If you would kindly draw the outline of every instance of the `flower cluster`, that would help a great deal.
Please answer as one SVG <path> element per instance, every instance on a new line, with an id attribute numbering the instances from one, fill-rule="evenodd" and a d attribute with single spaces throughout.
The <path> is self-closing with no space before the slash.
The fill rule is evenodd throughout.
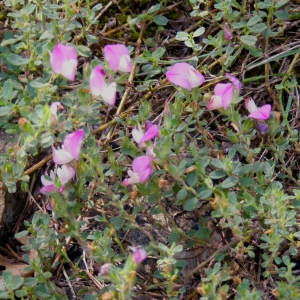
<path id="1" fill-rule="evenodd" d="M 64 190 L 64 185 L 72 179 L 75 175 L 75 170 L 68 164 L 74 160 L 78 160 L 82 141 L 85 132 L 81 129 L 66 136 L 61 149 L 52 148 L 53 154 L 53 160 L 56 165 L 55 170 L 50 172 L 49 176 L 42 176 L 41 180 L 43 185 L 40 192 L 45 193 L 52 192 L 57 190 L 61 192 Z M 127 185 L 146 182 L 153 172 L 153 168 L 152 164 L 155 157 L 153 149 L 153 144 L 149 142 L 159 135 L 159 131 L 158 126 L 147 121 L 145 125 L 145 131 L 139 126 L 131 131 L 133 139 L 141 149 L 146 149 L 146 153 L 133 159 L 132 168 L 128 172 L 128 178 L 124 179 L 122 184 Z M 50 63 L 54 73 L 59 74 L 72 81 L 75 80 L 78 62 L 76 49 L 73 46 L 61 44 L 57 44 L 51 53 L 50 58 Z M 102 100 L 109 105 L 114 105 L 116 100 L 117 83 L 107 74 L 102 65 L 97 65 L 92 69 L 89 79 L 89 88 L 92 96 L 97 97 L 101 96 Z M 214 92 L 207 104 L 207 110 L 224 109 L 228 109 L 231 104 L 238 96 L 242 87 L 241 83 L 233 74 L 226 73 L 225 76 L 228 80 L 228 82 L 217 83 L 214 88 Z M 168 81 L 188 91 L 198 87 L 204 83 L 205 79 L 203 75 L 191 65 L 185 62 L 181 62 L 173 65 L 167 70 L 166 75 Z M 103 50 L 104 58 L 111 70 L 115 72 L 131 72 L 133 67 L 127 46 L 121 44 L 116 44 L 112 45 L 106 45 Z M 267 120 L 270 116 L 271 112 L 271 107 L 268 103 L 258 108 L 251 97 L 245 100 L 245 106 L 249 113 L 249 117 L 261 121 Z M 63 106 L 58 102 L 53 102 L 50 108 L 52 124 L 57 122 L 57 110 Z M 232 38 L 230 29 L 226 23 L 224 26 L 224 36 L 228 41 Z M 264 123 L 258 123 L 262 126 Z"/>
<path id="2" fill-rule="evenodd" d="M 56 192 L 54 191 L 62 192 L 64 191 L 64 187 L 68 182 L 74 178 L 76 173 L 73 167 L 68 164 L 74 160 L 78 160 L 79 158 L 82 141 L 83 141 L 84 133 L 83 129 L 80 129 L 67 135 L 64 140 L 62 147 L 59 149 L 52 147 L 52 158 L 55 164 L 55 168 L 48 174 L 41 176 L 41 181 L 43 186 L 40 190 L 41 193 L 46 194 L 50 192 Z"/>
<path id="3" fill-rule="evenodd" d="M 66 184 L 75 177 L 76 172 L 70 164 L 73 160 L 78 160 L 81 146 L 84 135 L 83 128 L 65 136 L 65 138 L 62 146 L 59 150 L 52 146 L 52 158 L 55 164 L 55 169 L 46 174 L 41 177 L 42 187 L 39 191 L 44 194 L 56 191 L 63 192 Z M 55 74 L 61 75 L 70 81 L 74 81 L 76 76 L 78 61 L 78 55 L 76 49 L 72 46 L 59 43 L 55 46 L 50 55 L 50 62 L 52 70 Z M 109 105 L 115 105 L 117 87 L 116 82 L 110 81 L 104 69 L 101 65 L 97 65 L 91 72 L 89 80 L 89 86 L 92 96 L 97 97 L 101 96 L 103 101 Z M 133 66 L 130 57 L 129 52 L 126 46 L 121 44 L 115 44 L 113 45 L 106 45 L 103 50 L 104 57 L 112 71 L 131 72 Z M 52 124 L 56 124 L 58 120 L 57 115 L 57 110 L 63 107 L 60 102 L 53 102 L 50 107 L 50 120 Z M 138 182 L 142 182 L 146 180 L 149 175 L 139 177 Z M 145 136 L 144 141 L 150 140 Z M 148 174 L 153 172 L 149 168 Z"/>
<path id="4" fill-rule="evenodd" d="M 128 175 L 129 177 L 122 181 L 124 185 L 129 185 L 138 183 L 142 183 L 146 182 L 148 178 L 152 175 L 153 171 L 152 164 L 155 155 L 153 151 L 153 145 L 147 145 L 147 142 L 150 141 L 159 135 L 159 129 L 157 125 L 153 124 L 148 120 L 145 125 L 146 129 L 145 133 L 141 127 L 135 128 L 132 131 L 132 135 L 134 140 L 140 148 L 146 148 L 146 155 L 139 156 L 134 159 L 132 163 L 132 170 L 128 170 Z"/>
<path id="5" fill-rule="evenodd" d="M 231 74 L 227 73 L 225 75 L 229 82 L 221 83 L 217 83 L 214 88 L 214 93 L 208 102 L 207 107 L 208 110 L 223 109 L 228 109 L 230 105 L 233 101 L 239 94 L 241 90 L 242 86 L 240 80 Z M 187 63 L 176 63 L 167 70 L 166 75 L 168 81 L 185 89 L 188 90 L 198 87 L 205 81 L 203 75 L 192 66 Z M 251 118 L 262 121 L 262 120 L 266 120 L 270 117 L 271 111 L 271 105 L 267 104 L 260 107 L 257 107 L 253 100 L 249 98 L 245 100 L 245 106 L 249 113 L 249 118 Z"/>
<path id="6" fill-rule="evenodd" d="M 72 81 L 75 79 L 78 61 L 76 49 L 72 46 L 61 44 L 57 44 L 52 51 L 50 57 L 50 63 L 54 73 L 59 74 Z M 91 71 L 89 82 L 90 93 L 95 97 L 101 96 L 104 102 L 109 105 L 114 105 L 116 98 L 116 82 L 111 82 L 102 66 L 98 65 Z M 111 45 L 106 45 L 103 50 L 104 57 L 112 71 L 131 72 L 133 66 L 130 57 L 129 52 L 126 46 L 122 44 L 113 44 Z"/>

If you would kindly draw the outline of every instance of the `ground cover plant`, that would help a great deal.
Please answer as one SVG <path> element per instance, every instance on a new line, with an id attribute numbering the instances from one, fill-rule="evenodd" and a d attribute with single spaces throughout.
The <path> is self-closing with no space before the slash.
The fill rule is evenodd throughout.
<path id="1" fill-rule="evenodd" d="M 299 87 L 299 2 L 286 0 L 248 1 L 223 0 L 147 1 L 84 1 L 0 0 L 0 126 L 2 142 L 0 173 L 4 196 L 22 192 L 26 204 L 16 224 L 12 225 L 0 248 L 1 282 L 0 299 L 204 299 L 300 299 L 300 240 L 299 217 L 300 198 Z M 0 219 L 4 210 L 0 204 Z"/>

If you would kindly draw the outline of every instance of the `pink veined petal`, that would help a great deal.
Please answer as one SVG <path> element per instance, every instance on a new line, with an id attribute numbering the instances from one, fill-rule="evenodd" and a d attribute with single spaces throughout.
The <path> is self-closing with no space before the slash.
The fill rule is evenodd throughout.
<path id="1" fill-rule="evenodd" d="M 80 129 L 76 131 L 67 135 L 64 140 L 63 146 L 63 150 L 67 151 L 73 159 L 79 160 L 78 159 L 80 154 L 80 150 L 84 135 L 84 130 L 82 129 Z"/>
<path id="2" fill-rule="evenodd" d="M 142 129 L 140 128 L 134 128 L 132 131 L 132 136 L 134 141 L 138 144 L 139 144 L 144 135 L 144 133 Z"/>
<path id="3" fill-rule="evenodd" d="M 134 159 L 132 165 L 132 169 L 134 173 L 138 173 L 139 177 L 141 183 L 144 183 L 152 173 L 153 172 L 152 167 L 152 162 L 153 158 L 151 156 L 143 155 L 144 156 L 140 156 Z"/>
<path id="4" fill-rule="evenodd" d="M 133 66 L 129 55 L 124 55 L 120 57 L 119 64 L 119 70 L 122 72 L 129 72 L 127 73 L 131 72 Z"/>
<path id="5" fill-rule="evenodd" d="M 191 66 L 190 65 L 189 72 L 189 78 L 190 84 L 192 88 L 200 86 L 205 80 L 203 75 L 193 67 Z"/>
<path id="6" fill-rule="evenodd" d="M 70 162 L 75 158 L 71 155 L 72 154 L 64 149 L 57 149 L 53 147 L 52 148 L 52 157 L 55 164 L 65 164 Z"/>
<path id="7" fill-rule="evenodd" d="M 130 72 L 132 68 L 132 64 L 130 58 L 128 49 L 125 45 L 121 44 L 109 44 L 111 45 L 106 45 L 103 50 L 105 59 L 106 59 L 109 64 L 111 69 L 114 71 Z"/>
<path id="8" fill-rule="evenodd" d="M 269 119 L 271 111 L 271 105 L 267 104 L 260 107 L 256 110 L 258 111 L 255 111 L 249 114 L 249 117 L 254 119 L 261 120 L 265 120 Z"/>
<path id="9" fill-rule="evenodd" d="M 139 172 L 140 182 L 141 183 L 142 183 L 146 182 L 149 177 L 150 177 L 153 172 L 151 165 L 150 167 L 148 167 L 144 169 Z"/>
<path id="10" fill-rule="evenodd" d="M 114 82 L 104 86 L 100 91 L 100 94 L 104 102 L 108 104 L 109 105 L 114 105 L 116 100 L 116 83 Z"/>
<path id="11" fill-rule="evenodd" d="M 204 78 L 202 74 L 199 72 L 192 66 L 186 63 L 177 63 L 170 67 L 169 69 L 166 73 L 167 80 L 185 89 L 190 90 L 195 87 L 199 86 L 204 82 Z"/>
<path id="12" fill-rule="evenodd" d="M 72 167 L 67 165 L 63 165 L 62 167 L 57 168 L 57 175 L 59 180 L 62 185 L 64 185 L 72 179 L 73 179 L 75 175 L 75 171 Z"/>
<path id="13" fill-rule="evenodd" d="M 52 69 L 54 73 L 60 74 L 62 70 L 62 66 L 64 59 L 63 49 L 64 45 L 60 44 L 57 44 L 52 51 L 50 55 L 50 62 Z"/>
<path id="14" fill-rule="evenodd" d="M 155 125 L 151 125 L 147 130 L 141 139 L 138 143 L 141 144 L 154 138 L 158 136 L 159 134 L 159 130 L 158 126 L 154 124 Z"/>
<path id="15" fill-rule="evenodd" d="M 77 60 L 73 59 L 70 59 L 63 62 L 61 74 L 66 78 L 71 81 L 74 81 L 75 79 L 76 72 L 77 66 Z"/>
<path id="16" fill-rule="evenodd" d="M 92 95 L 97 96 L 101 95 L 101 91 L 106 84 L 105 81 L 105 72 L 101 65 L 97 65 L 92 71 L 90 76 L 89 85 Z"/>
<path id="17" fill-rule="evenodd" d="M 135 172 L 139 173 L 145 169 L 149 167 L 151 167 L 153 158 L 149 156 L 145 155 L 143 155 L 141 156 L 137 157 L 133 160 L 132 164 L 132 168 L 133 172 Z"/>
<path id="18" fill-rule="evenodd" d="M 251 98 L 246 98 L 245 101 L 245 106 L 249 113 L 251 113 L 256 112 L 258 108 L 255 103 L 253 99 Z"/>
<path id="19" fill-rule="evenodd" d="M 223 107 L 222 103 L 222 99 L 221 96 L 219 96 L 213 95 L 210 99 L 207 105 L 207 109 L 209 110 L 213 110 L 218 109 Z"/>
<path id="20" fill-rule="evenodd" d="M 50 58 L 50 62 L 52 69 L 55 73 L 60 74 L 66 77 L 66 78 L 70 80 L 74 80 L 77 66 L 77 53 L 75 48 L 71 46 L 61 44 L 57 44 L 51 53 Z"/>
<path id="21" fill-rule="evenodd" d="M 242 85 L 238 78 L 229 73 L 226 73 L 225 75 L 228 80 L 230 80 L 233 85 L 234 85 L 235 89 L 237 89 L 237 90 L 239 93 L 242 87 Z"/>
<path id="22" fill-rule="evenodd" d="M 233 86 L 231 83 L 217 83 L 214 89 L 214 95 L 219 96 L 221 97 L 222 103 L 222 107 L 226 109 L 228 108 L 233 98 L 234 93 Z"/>
<path id="23" fill-rule="evenodd" d="M 56 191 L 55 190 L 55 185 L 53 184 L 45 186 L 44 185 L 41 189 L 40 187 L 40 193 L 45 194 L 52 192 Z"/>

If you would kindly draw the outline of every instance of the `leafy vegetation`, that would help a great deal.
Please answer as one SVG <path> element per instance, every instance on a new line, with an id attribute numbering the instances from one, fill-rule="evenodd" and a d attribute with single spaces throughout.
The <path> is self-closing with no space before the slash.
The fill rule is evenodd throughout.
<path id="1" fill-rule="evenodd" d="M 191 0 L 181 1 L 83 1 L 7 0 L 0 3 L 0 131 L 11 136 L 11 142 L 5 153 L 1 153 L 1 179 L 10 194 L 22 189 L 34 204 L 34 211 L 28 213 L 21 231 L 15 233 L 14 252 L 28 267 L 17 275 L 3 270 L 0 299 L 244 299 L 300 299 L 299 259 L 300 247 L 299 208 L 300 204 L 299 139 L 299 35 L 299 6 L 296 1 L 279 0 L 253 1 L 218 0 L 214 1 Z"/>

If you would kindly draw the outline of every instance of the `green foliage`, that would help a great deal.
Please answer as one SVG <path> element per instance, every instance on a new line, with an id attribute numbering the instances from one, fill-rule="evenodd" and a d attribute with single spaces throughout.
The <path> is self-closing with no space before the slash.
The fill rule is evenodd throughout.
<path id="1" fill-rule="evenodd" d="M 38 202 L 39 209 L 25 224 L 26 229 L 15 236 L 28 238 L 28 243 L 22 247 L 24 258 L 33 277 L 25 278 L 3 272 L 4 290 L 0 292 L 0 299 L 67 299 L 66 292 L 54 284 L 57 278 L 66 286 L 76 286 L 75 294 L 84 299 L 130 299 L 142 292 L 155 294 L 170 299 L 200 298 L 204 300 L 231 299 L 264 299 L 272 295 L 278 299 L 300 299 L 298 269 L 300 232 L 297 217 L 300 205 L 299 180 L 299 136 L 297 119 L 299 107 L 299 88 L 294 70 L 300 50 L 294 44 L 286 51 L 281 44 L 290 40 L 283 21 L 295 18 L 290 1 L 237 1 L 231 0 L 205 1 L 201 0 L 175 1 L 102 1 L 39 1 L 6 0 L 0 16 L 0 130 L 10 135 L 11 143 L 0 155 L 0 177 L 11 194 L 20 187 Z M 85 137 L 79 160 L 73 164 L 77 178 L 62 191 L 40 196 L 40 176 L 52 168 L 52 163 L 29 175 L 23 171 L 52 152 L 51 147 L 62 143 L 66 134 L 79 128 L 85 128 Z M 132 129 L 145 124 L 148 119 L 159 125 L 159 135 L 152 144 L 155 157 L 153 163 L 154 173 L 148 181 L 128 187 L 122 184 L 133 159 L 145 152 L 132 138 Z M 116 114 L 116 107 L 109 108 L 88 92 L 91 69 L 99 64 L 103 66 L 109 79 L 118 82 L 117 108 L 125 93 L 125 114 Z M 80 57 L 76 80 L 72 84 L 61 76 L 53 74 L 49 61 L 51 49 L 59 42 L 74 45 Z M 229 110 L 207 111 L 206 106 L 216 83 L 227 82 L 224 75 L 228 71 L 245 81 L 240 97 L 236 96 Z M 164 79 L 167 68 L 176 62 L 188 62 L 205 74 L 206 80 L 202 86 L 189 91 L 173 87 Z M 131 75 L 112 72 L 102 58 L 102 47 L 108 43 L 128 43 L 136 69 Z M 272 103 L 272 117 L 266 121 L 268 133 L 260 133 L 258 123 L 247 117 L 243 105 L 243 96 L 253 95 L 261 103 Z M 139 265 L 134 262 L 130 246 L 141 246 L 147 250 L 148 259 Z M 51 119 L 50 104 L 59 100 L 63 106 L 56 122 Z M 223 30 L 226 22 L 230 27 L 234 38 L 226 41 Z M 188 275 L 194 258 L 196 266 L 203 263 L 203 267 Z M 82 253 L 72 256 L 72 247 L 78 247 Z M 5 19 L 5 32 L 1 31 L 2 19 Z M 190 16 L 182 15 L 188 8 Z M 187 254 L 187 259 L 176 259 Z"/>

